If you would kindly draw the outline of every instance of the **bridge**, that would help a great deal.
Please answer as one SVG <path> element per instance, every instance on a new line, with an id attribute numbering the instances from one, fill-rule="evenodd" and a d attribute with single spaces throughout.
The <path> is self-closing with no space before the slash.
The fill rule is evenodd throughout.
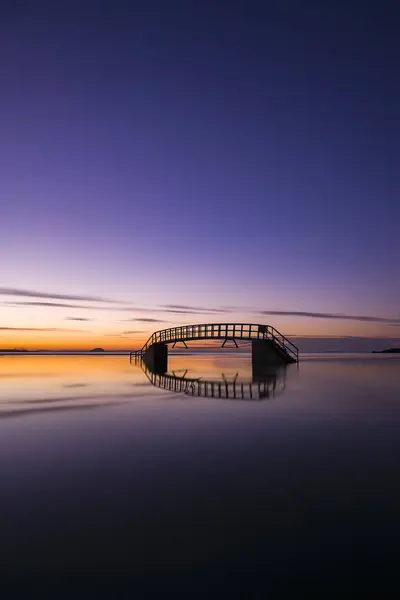
<path id="1" fill-rule="evenodd" d="M 222 340 L 222 348 L 230 340 L 238 347 L 237 341 L 250 341 L 252 345 L 252 352 L 253 372 L 263 365 L 268 364 L 280 365 L 298 362 L 299 358 L 299 350 L 291 341 L 270 325 L 235 323 L 211 323 L 209 324 L 198 324 L 175 327 L 154 332 L 141 349 L 130 352 L 130 359 L 142 359 L 151 371 L 162 374 L 167 371 L 168 351 L 168 344 L 172 344 L 172 348 L 178 343 L 183 343 L 187 347 L 186 342 L 196 340 Z"/>
<path id="2" fill-rule="evenodd" d="M 178 375 L 174 372 L 171 374 L 161 374 L 151 371 L 143 361 L 140 361 L 140 365 L 149 381 L 153 386 L 177 393 L 182 393 L 187 396 L 211 397 L 215 398 L 233 400 L 262 400 L 271 398 L 283 392 L 285 388 L 286 374 L 286 366 L 280 367 L 275 367 L 269 370 L 262 379 L 252 379 L 248 381 L 240 381 L 237 374 L 232 378 L 227 378 L 222 374 L 221 379 L 217 380 L 208 380 L 201 377 L 186 377 L 187 369 L 182 375 Z"/>

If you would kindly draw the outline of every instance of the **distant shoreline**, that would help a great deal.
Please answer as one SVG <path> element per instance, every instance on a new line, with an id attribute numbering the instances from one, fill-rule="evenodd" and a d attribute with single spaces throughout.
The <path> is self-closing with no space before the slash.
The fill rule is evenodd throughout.
<path id="1" fill-rule="evenodd" d="M 7 356 L 25 357 L 44 356 L 91 356 L 95 357 L 108 356 L 125 356 L 129 357 L 131 350 L 121 350 L 109 351 L 105 350 L 100 352 L 72 350 L 62 350 L 58 351 L 54 350 L 33 351 L 23 350 L 0 350 L 0 357 Z M 189 351 L 181 350 L 169 350 L 169 356 L 182 356 L 216 354 L 251 354 L 251 349 L 245 348 L 241 349 L 201 348 L 195 349 L 189 349 Z M 353 351 L 324 350 L 318 351 L 305 351 L 301 352 L 302 356 L 313 355 L 360 355 L 371 356 L 371 354 L 380 354 L 387 355 L 400 354 L 400 349 L 395 348 L 379 351 L 375 350 Z"/>
<path id="2" fill-rule="evenodd" d="M 64 351 L 0 351 L 0 356 L 66 356 L 70 355 L 75 356 L 110 356 L 125 355 L 129 355 L 131 351 L 130 350 L 116 351 L 92 352 L 94 351 L 70 351 L 66 350 Z"/>

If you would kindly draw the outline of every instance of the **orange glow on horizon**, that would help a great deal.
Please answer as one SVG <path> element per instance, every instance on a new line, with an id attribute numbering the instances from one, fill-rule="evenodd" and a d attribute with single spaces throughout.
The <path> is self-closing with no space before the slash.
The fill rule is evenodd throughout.
<path id="1" fill-rule="evenodd" d="M 155 330 L 164 329 L 161 323 L 160 326 L 148 330 L 148 331 L 130 335 L 121 333 L 105 333 L 53 331 L 28 331 L 6 330 L 0 331 L 0 349 L 24 348 L 28 350 L 89 350 L 99 347 L 109 350 L 132 350 L 141 348 Z M 364 337 L 379 337 L 386 338 L 399 336 L 399 327 L 378 323 L 371 323 L 359 321 L 338 320 L 303 318 L 282 319 L 264 320 L 264 322 L 274 326 L 277 330 L 287 336 L 328 337 L 332 336 L 337 337 L 345 336 Z M 170 328 L 176 325 L 169 324 Z"/>
<path id="2" fill-rule="evenodd" d="M 96 347 L 99 347 L 110 350 L 129 350 L 142 347 L 152 332 L 137 337 L 131 336 L 98 335 L 94 334 L 87 335 L 73 334 L 65 335 L 64 332 L 5 332 L 0 335 L 0 349 L 15 348 L 24 348 L 28 350 L 90 350 Z"/>

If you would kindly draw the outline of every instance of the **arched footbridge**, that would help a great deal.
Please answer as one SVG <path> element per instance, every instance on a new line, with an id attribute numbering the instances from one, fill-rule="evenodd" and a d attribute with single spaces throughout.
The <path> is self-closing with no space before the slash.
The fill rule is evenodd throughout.
<path id="1" fill-rule="evenodd" d="M 167 368 L 168 344 L 172 344 L 173 348 L 177 343 L 183 343 L 186 347 L 186 342 L 202 340 L 221 340 L 223 348 L 227 342 L 232 341 L 238 347 L 237 341 L 246 341 L 252 343 L 252 361 L 258 363 L 285 364 L 299 362 L 299 350 L 291 341 L 270 325 L 241 323 L 210 323 L 179 326 L 154 332 L 141 349 L 130 352 L 130 359 L 143 359 L 152 371 L 159 372 L 165 372 Z"/>

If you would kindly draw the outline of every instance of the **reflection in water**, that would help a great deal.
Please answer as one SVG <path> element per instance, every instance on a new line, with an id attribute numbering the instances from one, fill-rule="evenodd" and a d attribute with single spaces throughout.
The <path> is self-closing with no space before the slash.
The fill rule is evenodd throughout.
<path id="1" fill-rule="evenodd" d="M 138 393 L 133 386 L 145 384 L 149 391 L 154 395 L 155 390 L 151 387 L 141 371 L 137 370 L 133 377 L 126 357 L 68 356 L 2 356 L 0 360 L 0 419 L 4 417 L 36 415 L 53 412 L 61 414 L 64 410 L 69 412 L 87 407 L 98 408 L 102 406 L 112 407 L 122 402 L 129 404 L 133 400 L 148 393 L 146 389 L 141 389 Z"/>
<path id="2" fill-rule="evenodd" d="M 380 585 L 391 571 L 397 583 L 398 561 L 400 439 L 399 358 L 365 357 L 303 357 L 299 368 L 290 364 L 286 370 L 257 375 L 271 397 L 285 387 L 284 401 L 218 401 L 218 394 L 240 398 L 250 390 L 259 398 L 250 355 L 215 354 L 179 356 L 170 354 L 168 375 L 155 381 L 169 385 L 169 391 L 151 384 L 141 368 L 129 365 L 129 357 L 54 357 L 26 356 L 0 357 L 0 557 L 2 572 L 21 579 L 27 574 L 60 575 L 63 583 L 66 573 L 107 573 L 113 586 L 124 572 L 158 583 L 162 575 L 210 574 L 210 587 L 219 576 L 224 590 L 234 574 L 264 581 L 276 575 L 279 597 L 286 597 L 285 581 L 321 577 L 321 588 L 340 574 L 341 586 L 356 585 L 371 572 Z"/>
<path id="3" fill-rule="evenodd" d="M 223 372 L 220 379 L 205 379 L 201 377 L 187 377 L 188 369 L 184 370 L 183 375 L 177 375 L 175 371 L 171 373 L 157 373 L 150 370 L 143 360 L 137 359 L 135 363 L 140 365 L 150 382 L 153 386 L 189 396 L 210 397 L 225 399 L 256 400 L 267 399 L 283 392 L 285 388 L 286 376 L 286 366 L 278 367 L 266 367 L 263 373 L 257 373 L 257 377 L 253 376 L 251 380 L 241 380 L 237 371 L 233 377 L 226 377 Z"/>
<path id="4" fill-rule="evenodd" d="M 85 404 L 81 403 L 72 405 L 50 406 L 40 406 L 33 409 L 29 407 L 16 410 L 0 410 L 0 419 L 10 417 L 14 418 L 33 414 L 37 415 L 45 413 L 64 412 L 71 411 L 75 412 L 79 410 L 97 409 L 121 404 L 121 402 L 104 402 L 100 403 L 95 403 Z"/>

